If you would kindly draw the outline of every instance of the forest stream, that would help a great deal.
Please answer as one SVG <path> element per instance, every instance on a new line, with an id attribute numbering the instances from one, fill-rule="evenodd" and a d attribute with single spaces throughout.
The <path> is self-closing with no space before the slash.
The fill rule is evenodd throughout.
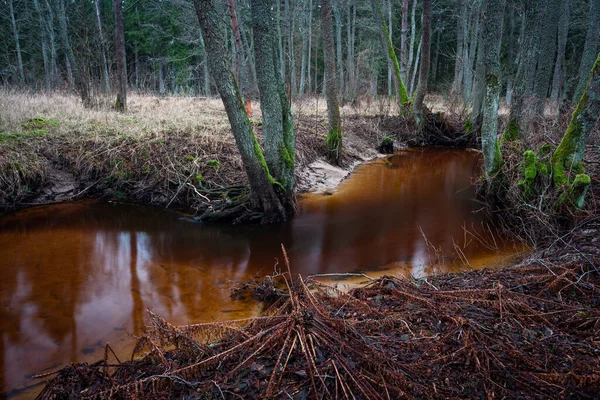
<path id="1" fill-rule="evenodd" d="M 286 224 L 232 226 L 195 223 L 177 213 L 155 208 L 111 202 L 83 201 L 30 209 L 0 219 L 0 268 L 3 272 L 0 288 L 0 361 L 0 393 L 7 397 L 28 397 L 40 391 L 42 385 L 30 377 L 58 369 L 71 362 L 92 362 L 103 357 L 105 344 L 109 343 L 122 360 L 127 359 L 134 343 L 133 335 L 139 336 L 143 331 L 146 308 L 177 324 L 243 318 L 259 314 L 262 304 L 250 298 L 231 298 L 231 288 L 237 283 L 272 274 L 282 268 L 280 245 L 284 244 L 290 256 L 293 273 L 304 275 L 343 273 L 363 273 L 373 278 L 386 274 L 422 276 L 504 265 L 526 249 L 522 246 L 504 239 L 476 197 L 474 183 L 481 167 L 479 154 L 463 150 L 414 149 L 362 164 L 333 194 L 305 194 L 300 197 L 297 216 Z M 338 276 L 325 276 L 328 281 L 339 281 L 340 285 L 353 284 L 367 278 Z"/>

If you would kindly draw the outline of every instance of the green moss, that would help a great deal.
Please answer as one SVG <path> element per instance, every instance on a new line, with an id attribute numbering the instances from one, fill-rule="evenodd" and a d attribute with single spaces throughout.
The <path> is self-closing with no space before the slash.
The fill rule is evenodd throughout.
<path id="1" fill-rule="evenodd" d="M 329 150 L 336 152 L 339 152 L 341 148 L 342 134 L 342 133 L 341 129 L 332 129 L 329 133 L 326 138 L 326 144 Z"/>
<path id="2" fill-rule="evenodd" d="M 580 174 L 583 173 L 583 167 L 580 160 L 577 159 L 576 154 L 578 145 L 585 137 L 583 122 L 580 118 L 581 113 L 587 105 L 589 100 L 588 91 L 594 76 L 600 67 L 600 54 L 599 54 L 591 71 L 589 79 L 584 92 L 579 101 L 576 109 L 573 113 L 570 123 L 559 145 L 552 156 L 552 163 L 554 183 L 556 187 L 562 187 L 569 183 L 568 172 L 573 171 Z"/>
<path id="3" fill-rule="evenodd" d="M 471 133 L 473 128 L 471 118 L 469 117 L 464 121 L 463 126 L 465 130 L 467 133 Z"/>
<path id="4" fill-rule="evenodd" d="M 202 174 L 199 173 L 195 175 L 195 178 L 198 182 L 200 185 L 203 181 L 203 177 Z"/>
<path id="5" fill-rule="evenodd" d="M 516 120 L 512 119 L 510 119 L 502 135 L 502 140 L 505 141 L 513 141 L 519 138 L 519 126 Z"/>
<path id="6" fill-rule="evenodd" d="M 25 121 L 20 124 L 24 131 L 30 131 L 44 129 L 58 125 L 58 122 L 54 120 L 51 120 L 40 117 L 36 117 L 29 120 Z"/>
<path id="7" fill-rule="evenodd" d="M 553 149 L 553 147 L 551 144 L 547 143 L 543 145 L 538 149 L 538 151 L 539 155 L 543 157 L 551 153 Z"/>
<path id="8" fill-rule="evenodd" d="M 494 163 L 493 167 L 492 174 L 495 174 L 500 171 L 500 170 L 504 164 L 504 162 L 501 151 L 500 145 L 498 140 L 495 140 L 494 159 Z"/>
<path id="9" fill-rule="evenodd" d="M 533 190 L 533 186 L 536 178 L 538 174 L 537 162 L 536 157 L 534 152 L 530 150 L 526 150 L 523 155 L 523 161 L 524 179 L 518 182 L 518 186 L 521 190 L 521 192 L 524 197 L 528 197 L 532 194 Z"/>
<path id="10" fill-rule="evenodd" d="M 585 174 L 577 174 L 570 188 L 571 197 L 575 205 L 579 208 L 583 208 L 584 204 L 585 196 L 590 188 L 591 180 L 589 176 Z"/>
<path id="11" fill-rule="evenodd" d="M 285 165 L 288 169 L 294 169 L 295 159 L 293 152 L 291 155 L 290 153 L 285 145 L 283 145 L 280 151 L 280 154 Z"/>
<path id="12" fill-rule="evenodd" d="M 382 139 L 382 145 L 388 145 L 393 144 L 393 139 L 387 136 Z"/>
<path id="13" fill-rule="evenodd" d="M 207 166 L 215 169 L 219 169 L 220 168 L 220 164 L 218 160 L 212 159 L 210 161 L 209 159 L 206 163 Z"/>
<path id="14" fill-rule="evenodd" d="M 387 49 L 389 58 L 392 62 L 393 69 L 399 83 L 400 106 L 405 107 L 409 102 L 409 96 L 403 81 L 402 78 L 398 60 L 394 50 L 393 44 L 390 37 L 389 32 L 386 25 L 382 24 L 383 31 L 387 41 Z M 384 21 L 385 19 L 381 10 L 379 10 L 381 16 L 381 20 Z"/>

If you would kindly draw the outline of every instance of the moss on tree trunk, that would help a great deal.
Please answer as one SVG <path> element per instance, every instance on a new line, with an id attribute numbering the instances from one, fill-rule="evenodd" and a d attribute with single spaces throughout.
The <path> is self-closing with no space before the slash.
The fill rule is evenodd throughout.
<path id="1" fill-rule="evenodd" d="M 583 159 L 586 140 L 600 116 L 600 54 L 598 54 L 596 61 L 591 71 L 587 85 L 572 116 L 570 123 L 559 145 L 553 154 L 552 159 L 552 168 L 553 180 L 556 187 L 562 187 L 569 183 L 569 173 L 573 173 L 578 174 L 583 173 Z"/>

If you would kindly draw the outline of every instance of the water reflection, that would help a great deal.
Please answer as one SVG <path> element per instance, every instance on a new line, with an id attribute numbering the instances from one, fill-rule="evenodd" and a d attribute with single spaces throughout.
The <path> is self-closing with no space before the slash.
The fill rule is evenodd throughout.
<path id="1" fill-rule="evenodd" d="M 29 210 L 0 220 L 0 334 L 0 391 L 12 393 L 33 383 L 27 376 L 55 369 L 69 362 L 93 361 L 102 356 L 104 344 L 108 342 L 124 359 L 133 345 L 129 334 L 138 335 L 143 331 L 145 309 L 149 308 L 178 324 L 238 318 L 257 313 L 261 306 L 250 299 L 232 300 L 229 295 L 230 282 L 246 280 L 257 274 L 269 274 L 277 264 L 281 268 L 279 246 L 284 243 L 290 254 L 294 271 L 306 275 L 315 273 L 363 271 L 421 275 L 469 267 L 454 254 L 456 243 L 474 268 L 489 265 L 504 256 L 487 249 L 465 232 L 464 228 L 489 240 L 488 220 L 483 214 L 472 212 L 479 208 L 469 181 L 478 171 L 478 156 L 462 151 L 430 150 L 404 152 L 393 157 L 364 165 L 331 196 L 309 195 L 301 200 L 299 216 L 289 223 L 276 226 L 219 226 L 194 224 L 180 219 L 177 214 L 149 208 L 105 203 L 83 202 Z M 431 245 L 447 256 L 445 264 L 430 265 Z M 501 250 L 509 254 L 515 250 L 510 244 L 500 242 Z M 20 394 L 30 395 L 40 388 L 34 388 Z"/>

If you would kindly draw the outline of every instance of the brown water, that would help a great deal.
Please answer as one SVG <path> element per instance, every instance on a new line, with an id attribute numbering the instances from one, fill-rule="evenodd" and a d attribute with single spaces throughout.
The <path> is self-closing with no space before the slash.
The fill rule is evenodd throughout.
<path id="1" fill-rule="evenodd" d="M 412 150 L 362 165 L 333 195 L 307 195 L 300 201 L 299 214 L 291 222 L 276 226 L 227 226 L 198 224 L 183 220 L 179 214 L 146 207 L 110 203 L 80 202 L 28 210 L 0 220 L 0 393 L 30 397 L 41 389 L 29 375 L 51 371 L 71 362 L 92 362 L 102 357 L 104 344 L 109 342 L 122 359 L 131 351 L 133 340 L 128 334 L 140 335 L 144 324 L 144 309 L 149 308 L 177 324 L 240 318 L 259 313 L 261 305 L 251 299 L 233 300 L 230 296 L 231 283 L 270 273 L 281 267 L 280 242 L 288 248 L 294 272 L 304 274 L 362 271 L 370 275 L 395 274 L 423 276 L 429 274 L 498 265 L 523 248 L 503 241 L 494 231 L 493 224 L 479 209 L 471 182 L 479 170 L 479 157 L 466 151 L 450 150 Z"/>

